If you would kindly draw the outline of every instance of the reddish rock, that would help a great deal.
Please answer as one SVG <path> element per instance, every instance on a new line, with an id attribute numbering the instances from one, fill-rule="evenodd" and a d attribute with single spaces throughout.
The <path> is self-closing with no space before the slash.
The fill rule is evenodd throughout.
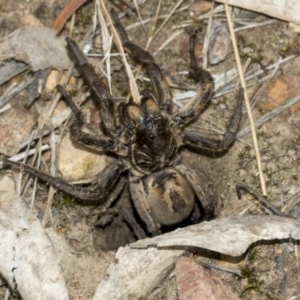
<path id="1" fill-rule="evenodd" d="M 223 283 L 221 279 L 216 276 L 210 271 L 198 264 L 193 260 L 187 257 L 180 257 L 176 262 L 175 271 L 178 294 L 180 300 L 225 300 L 238 300 L 239 298 L 232 292 L 228 286 Z"/>

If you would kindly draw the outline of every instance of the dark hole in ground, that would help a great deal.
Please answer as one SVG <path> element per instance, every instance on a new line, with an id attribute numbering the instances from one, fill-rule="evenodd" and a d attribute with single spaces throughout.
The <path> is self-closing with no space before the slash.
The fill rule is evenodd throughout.
<path id="1" fill-rule="evenodd" d="M 128 187 L 127 185 L 126 187 L 118 198 L 110 208 L 105 215 L 100 217 L 96 223 L 103 223 L 95 226 L 94 236 L 96 245 L 105 251 L 117 250 L 118 248 L 134 242 L 138 239 L 131 227 L 123 217 L 120 211 L 122 207 L 126 209 L 142 229 L 143 229 L 147 236 L 150 236 L 146 229 L 145 225 L 136 211 L 133 205 Z M 162 234 L 173 231 L 177 229 L 198 223 L 208 219 L 213 219 L 212 215 L 207 216 L 207 215 L 196 196 L 195 197 L 195 206 L 189 217 L 188 217 L 181 222 L 170 226 L 162 226 Z M 97 239 L 99 235 L 102 239 Z M 97 240 L 101 240 L 101 244 Z"/>

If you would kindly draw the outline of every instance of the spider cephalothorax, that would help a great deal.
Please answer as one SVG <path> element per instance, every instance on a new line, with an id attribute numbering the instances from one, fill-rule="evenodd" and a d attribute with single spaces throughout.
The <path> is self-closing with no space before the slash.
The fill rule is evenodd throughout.
<path id="1" fill-rule="evenodd" d="M 160 170 L 170 165 L 176 157 L 178 146 L 178 141 L 175 133 L 171 127 L 168 119 L 163 116 L 159 108 L 154 100 L 145 96 L 141 101 L 141 105 L 133 104 L 128 104 L 124 106 L 124 120 L 132 126 L 132 137 L 129 142 L 131 162 L 138 171 L 147 174 Z"/>
<path id="2" fill-rule="evenodd" d="M 105 202 L 108 196 L 116 186 L 121 176 L 127 173 L 132 199 L 135 207 L 150 234 L 158 234 L 162 225 L 170 225 L 178 223 L 189 216 L 194 208 L 195 194 L 205 210 L 210 208 L 212 204 L 204 193 L 196 172 L 179 155 L 179 148 L 187 145 L 200 149 L 204 149 L 212 151 L 224 151 L 234 142 L 240 121 L 242 102 L 242 89 L 237 96 L 238 101 L 227 130 L 222 140 L 208 138 L 201 136 L 198 132 L 188 131 L 188 126 L 198 117 L 212 97 L 214 88 L 213 78 L 209 72 L 197 66 L 194 51 L 194 37 L 190 39 L 191 74 L 199 83 L 199 89 L 193 99 L 177 112 L 173 112 L 172 97 L 166 80 L 163 73 L 151 54 L 131 42 L 121 24 L 114 9 L 111 14 L 124 46 L 138 63 L 142 64 L 152 82 L 154 91 L 143 91 L 140 103 L 121 103 L 116 109 L 112 96 L 106 86 L 97 76 L 93 68 L 88 62 L 75 41 L 67 38 L 67 45 L 69 50 L 76 62 L 78 69 L 90 87 L 93 98 L 99 103 L 103 131 L 103 135 L 97 136 L 82 132 L 83 114 L 63 88 L 58 86 L 59 90 L 70 106 L 74 114 L 73 121 L 70 127 L 71 139 L 89 148 L 104 152 L 116 153 L 117 158 L 99 174 L 100 181 L 91 188 L 75 186 L 62 179 L 48 175 L 27 165 L 22 165 L 24 170 L 48 182 L 55 187 L 88 203 L 101 204 Z M 8 164 L 21 166 L 17 163 L 7 161 Z"/>

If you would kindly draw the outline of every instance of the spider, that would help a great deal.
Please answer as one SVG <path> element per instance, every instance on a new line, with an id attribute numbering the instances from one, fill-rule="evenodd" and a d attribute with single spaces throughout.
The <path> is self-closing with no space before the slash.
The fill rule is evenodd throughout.
<path id="1" fill-rule="evenodd" d="M 82 76 L 90 87 L 92 96 L 99 103 L 103 135 L 99 136 L 82 132 L 83 115 L 79 108 L 75 105 L 70 95 L 59 85 L 58 89 L 74 113 L 70 129 L 70 134 L 73 141 L 82 144 L 88 148 L 117 155 L 114 161 L 99 174 L 99 182 L 92 187 L 75 186 L 61 178 L 51 176 L 27 165 L 6 160 L 7 164 L 17 166 L 27 172 L 45 181 L 64 192 L 76 197 L 89 204 L 104 204 L 108 197 L 117 185 L 121 175 L 127 174 L 131 197 L 136 210 L 146 227 L 150 235 L 158 235 L 161 231 L 161 226 L 167 226 L 179 223 L 190 216 L 194 207 L 196 195 L 204 210 L 211 210 L 212 204 L 205 195 L 198 179 L 196 171 L 187 164 L 179 155 L 179 150 L 187 145 L 193 148 L 221 152 L 226 150 L 233 144 L 240 122 L 243 97 L 242 88 L 237 92 L 237 104 L 234 110 L 227 129 L 221 140 L 203 137 L 196 132 L 186 129 L 191 123 L 195 121 L 211 99 L 214 92 L 214 82 L 210 73 L 197 65 L 194 52 L 195 36 L 190 37 L 190 73 L 199 83 L 199 89 L 194 98 L 177 112 L 173 112 L 172 96 L 163 73 L 151 54 L 141 48 L 130 41 L 116 13 L 113 9 L 111 15 L 120 37 L 124 48 L 128 50 L 137 63 L 143 65 L 154 87 L 154 91 L 144 90 L 139 104 L 133 102 L 121 103 L 116 108 L 113 99 L 105 83 L 100 80 L 75 41 L 67 38 L 67 48 L 72 55 Z"/>

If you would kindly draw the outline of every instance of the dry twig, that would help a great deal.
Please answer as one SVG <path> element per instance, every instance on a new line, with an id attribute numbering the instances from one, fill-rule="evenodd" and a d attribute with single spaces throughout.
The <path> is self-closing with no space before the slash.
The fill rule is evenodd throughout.
<path id="1" fill-rule="evenodd" d="M 84 4 L 87 0 L 71 0 L 63 9 L 58 16 L 54 21 L 52 25 L 52 28 L 56 30 L 57 30 L 58 34 L 64 27 L 69 18 L 73 15 L 76 10 Z"/>
<path id="2" fill-rule="evenodd" d="M 230 13 L 228 4 L 225 4 L 225 9 L 232 41 L 236 60 L 239 74 L 242 88 L 244 89 L 244 97 L 247 110 L 248 116 L 250 122 L 253 141 L 256 159 L 259 173 L 262 191 L 264 196 L 267 196 L 266 186 L 263 173 L 260 155 L 257 139 L 256 134 L 254 123 L 252 115 L 245 82 L 241 65 L 238 49 L 237 50 L 237 45 L 234 33 L 233 25 L 231 17 L 231 13 Z"/>

